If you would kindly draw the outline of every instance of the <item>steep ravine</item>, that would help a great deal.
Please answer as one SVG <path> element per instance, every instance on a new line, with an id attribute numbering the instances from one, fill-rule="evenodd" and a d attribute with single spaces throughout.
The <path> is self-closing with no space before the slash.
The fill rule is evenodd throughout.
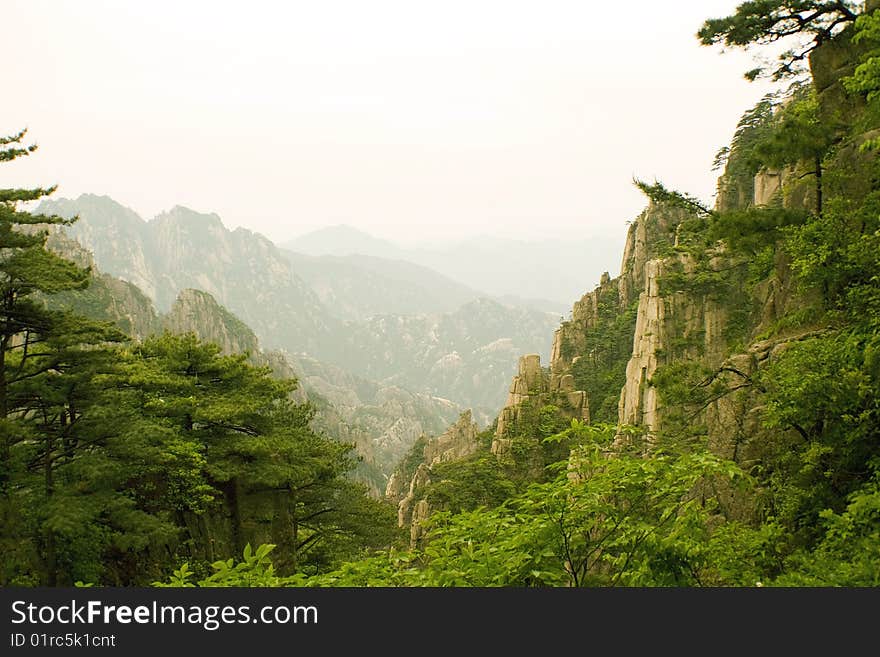
<path id="1" fill-rule="evenodd" d="M 689 419 L 693 426 L 704 427 L 710 447 L 727 458 L 747 458 L 748 448 L 740 443 L 763 439 L 752 407 L 758 403 L 746 388 L 736 390 L 737 384 L 768 360 L 784 341 L 765 341 L 749 346 L 744 354 L 731 353 L 732 342 L 743 334 L 754 335 L 759 328 L 760 317 L 745 330 L 733 331 L 731 317 L 740 318 L 737 304 L 761 309 L 770 304 L 787 305 L 778 297 L 787 287 L 783 270 L 774 274 L 771 282 L 757 288 L 754 298 L 737 297 L 726 301 L 705 291 L 672 289 L 664 283 L 671 271 L 686 279 L 704 265 L 729 272 L 735 279 L 738 270 L 721 251 L 707 253 L 699 258 L 675 250 L 678 228 L 689 217 L 680 209 L 653 203 L 630 226 L 620 274 L 616 277 L 603 276 L 600 285 L 574 304 L 570 317 L 554 333 L 549 367 L 543 367 L 537 355 L 522 357 L 506 403 L 496 420 L 494 438 L 487 449 L 499 459 L 510 458 L 514 443 L 535 432 L 536 419 L 549 409 L 562 418 L 635 426 L 651 439 L 668 429 L 663 396 L 654 379 L 661 367 L 683 363 L 699 363 L 704 370 L 717 372 L 721 381 L 730 378 L 731 395 L 723 395 Z M 432 510 L 423 494 L 432 479 L 432 464 L 426 455 L 407 482 L 392 481 L 385 495 L 399 504 L 399 522 L 409 527 L 414 546 L 423 533 L 419 524 Z M 449 430 L 460 433 L 460 426 Z"/>
<path id="2" fill-rule="evenodd" d="M 181 290 L 166 313 L 157 313 L 151 301 L 134 284 L 103 273 L 96 267 L 92 254 L 63 232 L 55 231 L 49 237 L 49 247 L 63 256 L 92 269 L 92 280 L 88 289 L 55 295 L 50 303 L 114 324 L 137 341 L 168 330 L 173 333 L 195 333 L 200 339 L 217 344 L 224 354 L 247 353 L 254 364 L 268 367 L 280 378 L 295 378 L 300 382 L 292 394 L 295 402 L 310 402 L 315 409 L 314 428 L 335 439 L 355 444 L 360 459 L 356 468 L 356 477 L 368 485 L 374 496 L 380 497 L 395 463 L 420 435 L 441 432 L 462 410 L 447 400 L 413 393 L 398 387 L 370 382 L 303 356 L 279 350 L 263 349 L 254 331 L 207 292 L 194 289 Z"/>
<path id="3" fill-rule="evenodd" d="M 492 445 L 479 447 L 501 459 L 508 457 L 513 441 L 535 431 L 535 417 L 550 409 L 559 416 L 632 428 L 652 442 L 664 440 L 700 441 L 716 454 L 742 464 L 756 463 L 769 444 L 790 440 L 781 429 L 768 430 L 763 422 L 764 402 L 759 373 L 793 345 L 821 333 L 824 328 L 806 323 L 787 324 L 785 319 L 815 303 L 816 291 L 797 287 L 787 258 L 779 249 L 763 270 L 710 235 L 706 214 L 675 203 L 652 201 L 628 228 L 619 276 L 603 275 L 598 286 L 574 304 L 569 319 L 561 324 L 553 336 L 549 368 L 542 368 L 537 356 L 523 356 L 506 404 L 497 417 Z M 802 211 L 816 207 L 815 183 L 796 168 L 760 171 L 744 178 L 734 149 L 719 182 L 715 213 L 770 206 Z M 857 111 L 840 91 L 839 78 L 851 69 L 852 49 L 834 42 L 819 49 L 810 57 L 821 112 L 852 117 Z M 431 512 L 424 494 L 434 475 L 426 452 L 424 459 L 409 466 L 409 482 L 393 481 L 386 494 L 399 505 L 401 525 L 409 525 L 414 544 L 423 531 L 416 525 Z M 726 499 L 728 517 L 747 519 L 754 513 L 752 501 L 731 494 Z M 839 151 L 837 158 L 869 157 L 851 148 Z"/>
<path id="4" fill-rule="evenodd" d="M 205 291 L 252 329 L 266 349 L 279 349 L 347 371 L 354 376 L 428 396 L 446 399 L 461 407 L 472 407 L 481 421 L 487 422 L 501 401 L 519 353 L 542 351 L 544 334 L 554 326 L 558 315 L 496 301 L 421 266 L 381 258 L 309 259 L 286 252 L 261 235 L 242 228 L 228 229 L 216 214 L 199 213 L 178 205 L 148 221 L 109 197 L 84 194 L 76 199 L 43 200 L 39 212 L 80 218 L 64 230 L 90 252 L 101 271 L 138 287 L 161 312 L 168 312 L 181 292 L 191 289 Z"/>

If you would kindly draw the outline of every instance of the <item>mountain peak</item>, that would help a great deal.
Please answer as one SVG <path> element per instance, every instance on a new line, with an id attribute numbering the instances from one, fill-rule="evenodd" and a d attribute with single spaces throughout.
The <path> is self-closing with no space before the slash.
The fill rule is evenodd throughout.
<path id="1" fill-rule="evenodd" d="M 215 227 L 225 230 L 225 227 L 220 217 L 215 213 L 201 213 L 187 207 L 180 205 L 175 205 L 171 209 L 161 213 L 155 217 L 154 221 L 167 222 L 190 227 Z"/>
<path id="2" fill-rule="evenodd" d="M 82 193 L 76 199 L 64 198 L 47 198 L 41 201 L 37 209 L 37 213 L 48 214 L 53 214 L 67 218 L 78 216 L 89 219 L 94 225 L 103 227 L 109 224 L 117 224 L 122 223 L 133 227 L 137 230 L 145 222 L 137 212 L 106 195 Z"/>
<path id="3" fill-rule="evenodd" d="M 282 244 L 283 248 L 299 253 L 316 256 L 327 255 L 343 256 L 354 255 L 363 255 L 394 259 L 400 258 L 401 250 L 398 246 L 389 241 L 374 236 L 361 230 L 346 224 L 338 224 L 313 231 Z"/>
<path id="4" fill-rule="evenodd" d="M 116 206 L 124 206 L 111 197 L 107 195 L 88 193 L 81 193 L 76 200 L 77 203 L 95 203 L 108 204 Z"/>
<path id="5" fill-rule="evenodd" d="M 331 232 L 344 235 L 347 234 L 355 235 L 372 239 L 377 239 L 365 231 L 362 230 L 348 224 L 340 223 L 325 227 L 325 228 L 317 230 L 313 232 L 324 232 L 329 233 Z"/>

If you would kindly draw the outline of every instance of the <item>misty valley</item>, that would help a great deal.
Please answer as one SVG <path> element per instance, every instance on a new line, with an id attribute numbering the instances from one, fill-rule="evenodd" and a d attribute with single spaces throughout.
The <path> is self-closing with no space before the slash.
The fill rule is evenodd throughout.
<path id="1" fill-rule="evenodd" d="M 247 228 L 229 229 L 220 216 L 177 205 L 148 219 L 108 195 L 63 196 L 50 187 L 0 189 L 0 586 L 505 587 L 631 587 L 880 586 L 880 96 L 880 10 L 875 2 L 743 3 L 726 18 L 706 20 L 697 37 L 704 44 L 755 49 L 794 34 L 805 46 L 747 74 L 779 81 L 778 88 L 745 112 L 716 158 L 717 193 L 712 204 L 655 180 L 634 180 L 645 207 L 636 217 L 619 217 L 620 235 L 532 241 L 487 236 L 405 246 L 340 223 L 279 243 Z M 40 157 L 45 139 L 21 129 L 0 140 L 0 164 L 7 170 Z"/>

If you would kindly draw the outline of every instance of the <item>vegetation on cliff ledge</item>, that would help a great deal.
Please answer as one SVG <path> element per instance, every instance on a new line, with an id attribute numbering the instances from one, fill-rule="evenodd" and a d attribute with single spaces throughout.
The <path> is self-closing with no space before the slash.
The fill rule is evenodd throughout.
<path id="1" fill-rule="evenodd" d="M 611 586 L 616 585 L 685 586 L 878 586 L 880 577 L 880 168 L 876 154 L 880 124 L 880 13 L 860 15 L 856 2 L 746 2 L 729 18 L 708 21 L 699 35 L 704 42 L 743 46 L 803 35 L 802 49 L 790 50 L 767 72 L 779 78 L 799 73 L 797 64 L 809 61 L 813 76 L 763 101 L 743 117 L 731 147 L 720 152 L 717 164 L 725 168 L 715 208 L 658 184 L 641 185 L 656 206 L 684 212 L 672 242 L 660 245 L 658 293 L 671 315 L 665 329 L 681 341 L 653 354 L 659 366 L 638 391 L 653 388 L 658 398 L 653 426 L 596 428 L 576 422 L 560 433 L 540 435 L 539 422 L 523 422 L 515 441 L 566 444 L 566 456 L 503 500 L 492 499 L 475 508 L 435 498 L 424 541 L 416 548 L 387 551 L 318 577 L 277 578 L 258 564 L 240 564 L 243 572 L 260 574 L 267 585 Z M 592 350 L 564 355 L 587 390 L 604 390 L 602 368 L 615 359 L 598 360 Z M 615 325 L 627 326 L 629 309 L 605 305 L 606 316 L 582 344 L 615 346 Z M 498 468 L 474 467 L 490 456 L 477 454 L 462 463 L 443 464 L 446 480 L 455 482 L 455 466 L 485 480 L 481 490 L 497 490 Z M 698 309 L 721 324 L 714 336 L 676 324 L 675 308 Z M 211 581 L 237 582 L 237 577 L 222 567 Z M 195 581 L 178 573 L 177 585 Z M 521 473 L 530 466 L 514 457 Z"/>
<path id="2" fill-rule="evenodd" d="M 798 79 L 744 114 L 730 146 L 719 153 L 719 197 L 714 207 L 657 183 L 638 183 L 652 203 L 636 228 L 657 239 L 640 253 L 639 270 L 614 282 L 605 276 L 586 320 L 564 324 L 555 372 L 536 369 L 537 389 L 517 390 L 516 422 L 476 435 L 474 448 L 457 460 L 424 460 L 427 441 L 418 442 L 396 471 L 423 503 L 417 542 L 404 540 L 389 504 L 372 500 L 349 476 L 352 447 L 317 434 L 310 428 L 311 408 L 290 400 L 295 381 L 278 381 L 240 355 L 227 356 L 191 335 L 155 337 L 136 343 L 107 323 L 89 320 L 44 302 L 54 294 L 69 298 L 89 284 L 89 272 L 45 249 L 47 234 L 37 226 L 65 224 L 61 217 L 32 215 L 18 207 L 53 190 L 0 190 L 0 547 L 4 555 L 0 583 L 22 585 L 87 583 L 180 586 L 880 586 L 880 157 L 880 9 L 847 1 L 744 1 L 730 17 L 708 20 L 697 35 L 703 43 L 746 47 L 794 39 L 775 64 L 747 74 Z M 22 133 L 0 140 L 0 162 L 27 155 Z M 584 390 L 594 406 L 573 419 L 563 400 Z"/>

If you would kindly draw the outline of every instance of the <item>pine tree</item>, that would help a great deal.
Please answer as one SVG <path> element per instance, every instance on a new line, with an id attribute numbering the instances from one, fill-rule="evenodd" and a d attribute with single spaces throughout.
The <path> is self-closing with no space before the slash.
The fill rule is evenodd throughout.
<path id="1" fill-rule="evenodd" d="M 703 45 L 723 44 L 727 46 L 745 48 L 754 44 L 765 45 L 788 42 L 791 46 L 779 55 L 775 65 L 765 63 L 747 72 L 746 77 L 751 80 L 768 75 L 776 80 L 800 74 L 803 69 L 803 64 L 814 50 L 848 26 L 855 22 L 864 3 L 841 0 L 749 0 L 740 4 L 734 13 L 725 17 L 706 20 L 696 35 Z"/>
<path id="2" fill-rule="evenodd" d="M 263 523 L 272 523 L 269 530 L 282 558 L 278 565 L 288 569 L 330 563 L 342 553 L 351 553 L 353 545 L 382 545 L 390 541 L 394 522 L 387 506 L 368 498 L 364 488 L 347 477 L 354 464 L 351 446 L 317 435 L 309 425 L 313 412 L 310 406 L 292 403 L 290 395 L 297 381 L 272 379 L 270 369 L 251 366 L 244 355 L 222 356 L 217 345 L 201 343 L 193 334 L 181 336 L 167 334 L 145 340 L 133 353 L 153 369 L 152 379 L 142 379 L 145 413 L 170 421 L 185 442 L 196 445 L 205 458 L 204 475 L 220 500 L 230 528 L 229 553 L 213 554 L 205 546 L 207 559 L 238 555 Z"/>
<path id="3" fill-rule="evenodd" d="M 84 411 L 91 403 L 96 374 L 110 366 L 108 351 L 101 346 L 125 337 L 109 325 L 88 321 L 69 313 L 47 308 L 46 297 L 59 292 L 86 288 L 91 272 L 45 249 L 49 229 L 73 223 L 60 217 L 32 214 L 20 206 L 51 194 L 56 187 L 0 190 L 0 500 L 5 539 L 10 550 L 29 551 L 18 560 L 10 559 L 0 579 L 6 583 L 15 564 L 36 560 L 42 584 L 53 585 L 57 582 L 58 562 L 57 540 L 58 529 L 76 523 L 62 518 L 77 508 L 55 501 L 63 484 L 58 478 L 58 471 L 100 441 L 80 435 Z M 23 144 L 25 130 L 0 140 L 0 162 L 9 162 L 35 152 L 36 146 Z M 34 573 L 34 568 L 26 566 L 23 571 Z"/>
<path id="4" fill-rule="evenodd" d="M 32 368 L 39 356 L 35 352 L 55 325 L 55 316 L 33 297 L 37 294 L 84 288 L 88 280 L 88 272 L 44 249 L 48 233 L 37 229 L 41 225 L 65 225 L 71 222 L 58 217 L 38 216 L 19 209 L 19 204 L 37 200 L 52 193 L 55 187 L 45 188 L 0 190 L 0 310 L 0 421 L 2 425 L 2 444 L 0 448 L 0 495 L 8 493 L 10 450 L 23 436 L 18 435 L 11 419 L 19 415 L 27 408 L 27 400 L 17 393 L 19 383 L 49 370 L 51 366 L 48 362 Z M 0 139 L 0 162 L 8 162 L 36 151 L 36 146 L 21 146 L 25 130 L 15 135 Z"/>

